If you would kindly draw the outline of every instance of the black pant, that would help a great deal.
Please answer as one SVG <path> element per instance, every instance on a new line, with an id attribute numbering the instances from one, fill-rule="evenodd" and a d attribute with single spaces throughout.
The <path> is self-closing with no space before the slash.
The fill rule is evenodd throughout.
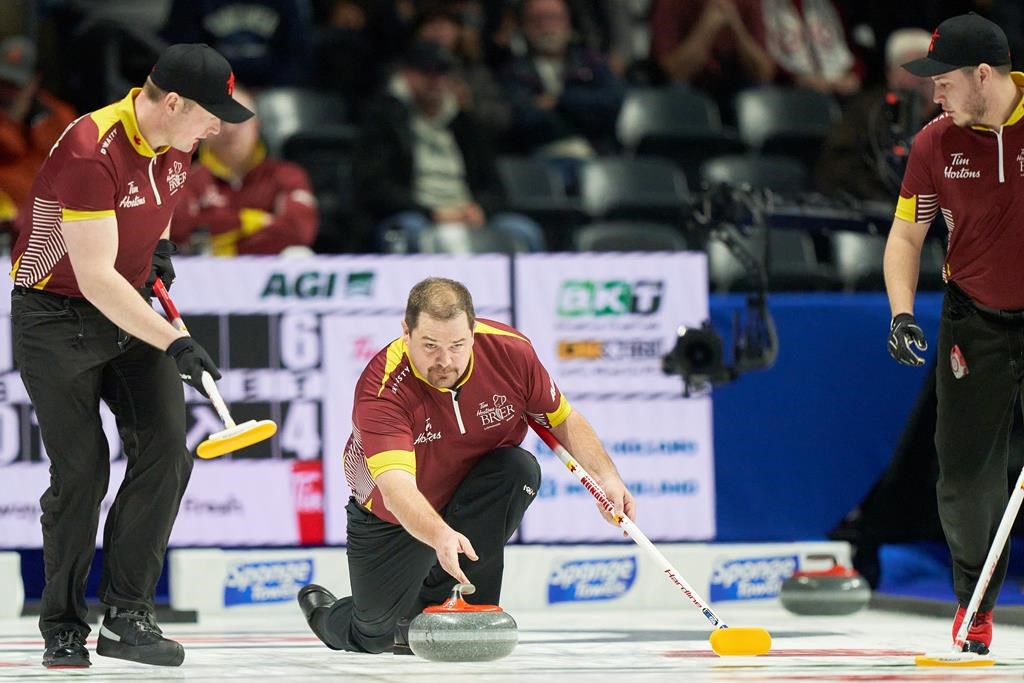
<path id="1" fill-rule="evenodd" d="M 935 440 L 939 463 L 937 494 L 940 518 L 953 558 L 954 589 L 960 604 L 967 606 L 1008 501 L 1009 482 L 1007 476 L 1010 434 L 1021 397 L 1020 391 L 1024 372 L 1024 317 L 1005 318 L 978 309 L 964 293 L 953 285 L 947 288 L 940 325 L 937 370 L 937 426 Z M 981 605 L 981 610 L 991 610 L 994 606 L 1006 573 L 1009 551 L 1007 542 Z M 958 346 L 966 362 L 968 374 L 957 380 L 952 370 L 950 356 L 953 345 Z"/>
<path id="2" fill-rule="evenodd" d="M 127 609 L 153 609 L 153 598 L 171 529 L 192 469 L 192 459 L 185 446 L 185 411 L 182 385 L 174 362 L 161 351 L 141 341 L 129 338 L 87 301 L 17 289 L 12 295 L 14 353 L 25 385 L 36 412 L 43 441 L 50 460 L 50 486 L 41 498 L 45 580 L 39 625 L 45 639 L 66 628 L 89 634 L 84 588 L 94 552 L 100 507 L 109 483 L 109 446 L 100 423 L 99 402 L 104 399 L 115 415 L 127 462 L 125 477 L 108 515 L 104 531 L 104 568 L 98 595 L 106 604 Z"/>
<path id="3" fill-rule="evenodd" d="M 351 499 L 347 507 L 348 558 L 352 596 L 340 599 L 330 607 L 320 608 L 314 616 L 319 633 L 326 635 L 330 646 L 336 649 L 376 653 L 392 650 L 395 627 L 400 618 L 412 618 L 428 605 L 444 602 L 456 581 L 438 564 L 435 550 L 415 539 L 402 526 L 382 521 Z M 442 513 L 445 522 L 470 540 L 479 558 L 476 562 L 460 557 L 460 565 L 477 590 L 466 601 L 478 604 L 498 604 L 503 573 L 505 544 L 518 527 L 539 486 L 541 469 L 532 455 L 519 447 L 508 447 L 495 450 L 481 458 L 460 485 Z"/>

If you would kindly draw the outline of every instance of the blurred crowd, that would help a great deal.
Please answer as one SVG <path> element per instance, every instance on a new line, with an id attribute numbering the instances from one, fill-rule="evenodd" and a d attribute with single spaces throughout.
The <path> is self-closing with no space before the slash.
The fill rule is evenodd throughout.
<path id="1" fill-rule="evenodd" d="M 946 17 L 974 10 L 999 23 L 1010 37 L 1016 67 L 1024 57 L 1024 9 L 1018 0 L 522 0 L 27 0 L 9 0 L 0 42 L 0 224 L 9 230 L 27 195 L 36 169 L 65 126 L 78 114 L 102 107 L 142 81 L 164 45 L 179 42 L 206 42 L 228 57 L 243 95 L 259 114 L 252 123 L 228 125 L 200 146 L 172 231 L 182 251 L 230 256 L 241 254 L 514 250 L 535 251 L 579 248 L 579 231 L 611 214 L 592 209 L 588 196 L 618 183 L 606 175 L 604 189 L 588 188 L 608 160 L 665 162 L 679 191 L 680 210 L 658 217 L 686 243 L 694 198 L 718 171 L 789 157 L 800 180 L 783 189 L 776 171 L 743 176 L 745 182 L 836 199 L 896 201 L 901 157 L 920 124 L 934 114 L 929 81 L 913 78 L 898 65 L 925 53 L 932 29 Z M 753 93 L 795 93 L 827 104 L 828 125 L 795 144 L 765 144 L 766 133 L 750 132 L 772 115 L 800 128 L 812 105 L 771 113 Z M 643 210 L 616 214 L 616 219 L 650 219 Z M 661 125 L 654 110 L 668 101 Z M 732 163 L 707 164 L 725 155 Z"/>

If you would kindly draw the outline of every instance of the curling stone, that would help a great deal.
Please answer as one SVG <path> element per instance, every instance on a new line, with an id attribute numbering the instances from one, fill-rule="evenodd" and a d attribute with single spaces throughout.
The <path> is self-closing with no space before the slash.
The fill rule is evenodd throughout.
<path id="1" fill-rule="evenodd" d="M 800 615 L 846 615 L 855 613 L 867 605 L 871 595 L 870 585 L 853 569 L 840 565 L 833 555 L 809 555 L 807 560 L 831 560 L 832 567 L 824 570 L 810 571 L 804 570 L 795 572 L 792 576 L 784 581 L 780 591 L 780 599 L 783 606 L 792 613 Z"/>
<path id="2" fill-rule="evenodd" d="M 427 608 L 410 622 L 408 637 L 409 647 L 415 655 L 433 661 L 465 662 L 497 660 L 510 654 L 518 643 L 517 625 L 513 618 L 496 605 L 476 605 L 465 602 L 461 596 L 472 594 L 476 590 L 472 584 L 456 584 L 449 599 L 442 604 Z"/>

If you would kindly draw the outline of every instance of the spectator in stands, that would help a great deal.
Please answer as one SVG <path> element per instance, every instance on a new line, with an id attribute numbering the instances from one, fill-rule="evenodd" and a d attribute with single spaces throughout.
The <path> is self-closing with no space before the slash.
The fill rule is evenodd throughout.
<path id="1" fill-rule="evenodd" d="M 624 82 L 612 72 L 605 57 L 572 41 L 572 25 L 566 0 L 522 0 L 519 13 L 521 29 L 527 45 L 527 53 L 513 58 L 503 71 L 502 81 L 512 106 L 511 140 L 516 151 L 534 152 L 553 157 L 586 158 L 616 150 L 615 126 L 626 88 Z"/>
<path id="2" fill-rule="evenodd" d="M 448 85 L 447 73 L 454 67 L 452 56 L 436 43 L 420 41 L 411 45 L 384 92 L 370 105 L 352 157 L 356 199 L 375 221 L 382 248 L 389 251 L 417 251 L 421 234 L 434 224 L 460 225 L 464 229 L 487 227 L 502 232 L 535 252 L 545 248 L 542 230 L 528 218 L 513 214 L 492 214 L 502 203 L 502 188 L 485 133 L 471 113 L 462 110 Z M 406 246 L 396 246 L 394 238 Z"/>
<path id="3" fill-rule="evenodd" d="M 386 77 L 388 66 L 400 53 L 405 44 L 408 30 L 406 19 L 394 0 L 325 0 L 315 5 L 317 26 L 314 36 L 314 78 L 319 87 L 339 92 L 349 103 L 357 120 L 361 118 L 362 109 Z"/>
<path id="4" fill-rule="evenodd" d="M 932 100 L 933 85 L 930 79 L 915 76 L 900 65 L 927 55 L 932 34 L 923 29 L 908 28 L 895 31 L 890 35 L 886 45 L 887 82 L 864 92 L 849 102 L 844 108 L 842 121 L 829 134 L 814 173 L 820 190 L 830 196 L 889 201 L 900 185 L 910 141 L 921 125 L 938 113 L 939 108 Z"/>
<path id="5" fill-rule="evenodd" d="M 259 137 L 259 124 L 255 116 L 241 124 L 223 123 L 218 134 L 209 137 L 200 145 L 198 163 L 193 165 L 173 219 L 171 239 L 184 247 L 196 236 L 196 230 L 208 230 L 211 252 L 218 256 L 258 254 L 277 254 L 290 247 L 311 245 L 316 237 L 319 222 L 316 203 L 306 171 L 296 164 L 267 157 L 266 149 Z M 252 98 L 243 88 L 235 86 L 234 98 L 250 110 L 255 110 Z"/>
<path id="6" fill-rule="evenodd" d="M 844 97 L 854 95 L 860 90 L 862 78 L 859 64 L 847 40 L 844 22 L 834 0 L 761 0 L 762 13 L 765 30 L 765 44 L 768 52 L 775 61 L 782 80 L 798 86 Z"/>
<path id="7" fill-rule="evenodd" d="M 287 86 L 301 85 L 307 83 L 310 66 L 312 23 L 307 0 L 173 0 L 162 36 L 171 43 L 207 43 L 228 59 L 238 80 L 252 87 Z"/>
<path id="8" fill-rule="evenodd" d="M 769 83 L 775 75 L 774 61 L 764 48 L 764 28 L 759 0 L 656 0 L 650 17 L 651 35 L 651 55 L 669 82 L 688 83 L 712 96 L 730 119 L 734 94 L 744 87 Z"/>
<path id="9" fill-rule="evenodd" d="M 454 67 L 448 75 L 448 84 L 457 99 L 460 110 L 474 114 L 478 122 L 486 128 L 493 139 L 498 140 L 507 132 L 511 116 L 510 108 L 501 89 L 489 68 L 484 64 L 479 23 L 473 20 L 473 16 L 482 17 L 478 0 L 470 2 L 460 0 L 430 7 L 419 14 L 413 39 L 437 43 L 454 56 Z"/>
<path id="10" fill-rule="evenodd" d="M 0 42 L 0 232 L 10 229 L 21 205 L 29 195 L 32 184 L 43 161 L 62 132 L 76 117 L 71 107 L 40 87 L 40 77 L 36 70 L 36 52 L 33 43 L 24 36 L 12 36 Z"/>
<path id="11" fill-rule="evenodd" d="M 587 48 L 606 55 L 610 69 L 618 76 L 625 78 L 633 60 L 633 20 L 630 3 L 622 0 L 567 0 L 580 40 Z"/>

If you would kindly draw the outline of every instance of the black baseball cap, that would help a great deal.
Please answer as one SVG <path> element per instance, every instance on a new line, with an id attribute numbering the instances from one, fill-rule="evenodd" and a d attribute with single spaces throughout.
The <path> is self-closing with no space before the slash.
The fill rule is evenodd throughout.
<path id="1" fill-rule="evenodd" d="M 228 123 L 241 123 L 255 114 L 232 98 L 235 81 L 234 75 L 227 60 L 210 46 L 201 43 L 191 44 L 182 43 L 169 46 L 160 56 L 150 75 L 152 82 L 163 90 L 177 93 L 186 98 L 194 100 L 207 111 Z"/>
<path id="2" fill-rule="evenodd" d="M 994 66 L 1011 64 L 1010 51 L 1006 35 L 997 24 L 973 12 L 947 19 L 938 26 L 933 33 L 927 56 L 901 65 L 912 74 L 923 77 L 937 76 L 964 67 L 975 66 L 984 63 Z"/>

